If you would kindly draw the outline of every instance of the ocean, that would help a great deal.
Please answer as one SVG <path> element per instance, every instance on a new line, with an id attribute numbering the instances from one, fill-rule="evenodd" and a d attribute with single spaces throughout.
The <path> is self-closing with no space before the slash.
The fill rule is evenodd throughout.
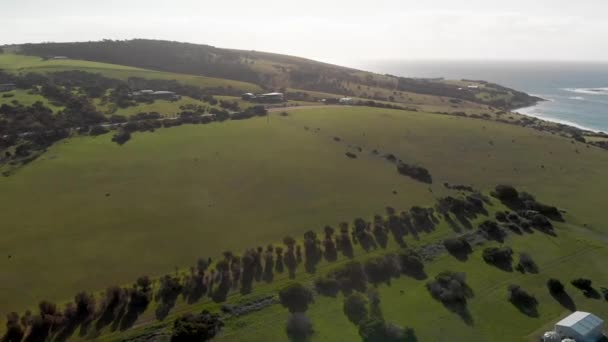
<path id="1" fill-rule="evenodd" d="M 490 81 L 540 97 L 546 100 L 535 106 L 516 110 L 517 112 L 551 121 L 558 122 L 590 130 L 608 132 L 608 63 L 550 62 L 500 62 L 426 61 L 422 62 L 414 61 L 374 61 L 361 63 L 357 67 L 366 70 L 408 77 L 424 77 L 429 78 L 444 77 L 448 79 L 473 79 Z"/>

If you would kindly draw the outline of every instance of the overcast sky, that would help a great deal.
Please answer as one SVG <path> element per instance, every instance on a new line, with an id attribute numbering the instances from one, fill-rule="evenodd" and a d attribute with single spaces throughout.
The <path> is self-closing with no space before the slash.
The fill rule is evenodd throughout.
<path id="1" fill-rule="evenodd" d="M 284 53 L 354 66 L 363 60 L 388 59 L 436 59 L 573 60 L 608 61 L 608 0 L 415 0 L 344 1 L 340 0 L 265 0 L 261 1 L 243 0 L 210 1 L 206 0 L 96 0 L 0 0 L 0 44 L 49 41 L 71 41 L 142 38 L 163 39 L 207 44 L 223 47 Z"/>

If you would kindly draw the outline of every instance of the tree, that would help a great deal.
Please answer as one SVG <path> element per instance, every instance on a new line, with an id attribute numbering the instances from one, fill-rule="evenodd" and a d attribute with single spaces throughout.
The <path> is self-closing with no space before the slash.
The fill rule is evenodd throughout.
<path id="1" fill-rule="evenodd" d="M 199 315 L 186 314 L 179 318 L 174 322 L 171 340 L 173 342 L 208 341 L 215 337 L 224 325 L 223 322 L 218 314 L 213 314 L 205 310 Z"/>
<path id="2" fill-rule="evenodd" d="M 583 278 L 579 278 L 572 281 L 571 284 L 577 288 L 586 292 L 592 290 L 592 281 L 589 279 Z"/>
<path id="3" fill-rule="evenodd" d="M 297 312 L 292 314 L 289 318 L 286 325 L 286 332 L 290 340 L 295 342 L 308 341 L 314 332 L 312 323 L 309 317 L 302 313 Z"/>
<path id="4" fill-rule="evenodd" d="M 557 279 L 552 278 L 548 280 L 547 285 L 547 286 L 552 294 L 563 294 L 565 288 L 563 284 Z"/>
<path id="5" fill-rule="evenodd" d="M 84 292 L 80 292 L 75 296 L 74 300 L 76 307 L 76 317 L 78 320 L 85 321 L 92 319 L 96 309 L 96 301 L 94 295 Z"/>
<path id="6" fill-rule="evenodd" d="M 367 319 L 369 315 L 369 312 L 367 307 L 368 303 L 367 298 L 358 292 L 354 292 L 345 298 L 343 308 L 344 313 L 353 324 L 358 325 L 363 321 Z"/>
<path id="7" fill-rule="evenodd" d="M 20 322 L 19 315 L 13 312 L 7 315 L 6 332 L 4 336 L 0 340 L 0 341 L 5 342 L 19 342 L 23 339 L 25 332 Z"/>
<path id="8" fill-rule="evenodd" d="M 314 301 L 313 294 L 311 290 L 299 283 L 295 282 L 291 282 L 282 288 L 279 293 L 279 298 L 282 305 L 287 308 L 291 313 L 298 312 L 306 312 L 308 308 L 308 305 Z"/>

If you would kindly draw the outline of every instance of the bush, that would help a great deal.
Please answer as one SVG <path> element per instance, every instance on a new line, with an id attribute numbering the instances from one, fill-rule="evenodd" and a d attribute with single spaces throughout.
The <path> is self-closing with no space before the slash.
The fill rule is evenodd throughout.
<path id="1" fill-rule="evenodd" d="M 224 325 L 218 314 L 212 314 L 205 310 L 199 315 L 186 314 L 174 321 L 171 341 L 174 342 L 207 341 L 216 336 Z"/>
<path id="2" fill-rule="evenodd" d="M 466 239 L 462 237 L 455 238 L 450 238 L 443 240 L 443 244 L 449 253 L 456 255 L 461 255 L 471 253 L 472 249 L 470 245 Z"/>
<path id="3" fill-rule="evenodd" d="M 333 278 L 329 277 L 323 277 L 315 279 L 315 288 L 319 294 L 332 297 L 336 296 L 339 291 L 339 284 L 337 280 Z"/>
<path id="4" fill-rule="evenodd" d="M 507 220 L 507 216 L 504 212 L 500 211 L 498 212 L 496 212 L 495 217 L 497 221 L 502 222 L 506 222 Z"/>
<path id="5" fill-rule="evenodd" d="M 516 285 L 509 285 L 508 290 L 508 300 L 524 313 L 531 316 L 537 316 L 537 309 L 538 302 L 536 298 L 532 295 L 528 293 L 520 287 Z"/>
<path id="6" fill-rule="evenodd" d="M 437 275 L 433 281 L 429 281 L 426 286 L 428 290 L 433 298 L 440 301 L 445 304 L 455 304 L 453 303 L 465 304 L 468 298 L 472 297 L 472 292 L 465 281 L 466 277 L 464 273 L 457 273 L 449 271 L 445 271 Z"/>
<path id="7" fill-rule="evenodd" d="M 589 279 L 583 278 L 579 278 L 572 281 L 571 284 L 577 288 L 584 291 L 592 291 L 592 281 Z"/>
<path id="8" fill-rule="evenodd" d="M 529 254 L 525 253 L 520 253 L 520 256 L 518 266 L 524 271 L 530 272 L 533 273 L 537 273 L 538 271 L 538 267 L 537 265 Z"/>
<path id="9" fill-rule="evenodd" d="M 110 131 L 105 127 L 100 125 L 96 125 L 92 127 L 89 132 L 89 135 L 94 136 L 96 136 L 108 133 Z"/>
<path id="10" fill-rule="evenodd" d="M 129 131 L 125 130 L 121 130 L 115 134 L 112 138 L 112 141 L 118 143 L 116 144 L 122 145 L 129 141 L 131 137 L 131 133 Z"/>
<path id="11" fill-rule="evenodd" d="M 345 293 L 349 293 L 354 290 L 361 291 L 365 291 L 367 287 L 367 277 L 364 271 L 361 263 L 356 261 L 350 261 L 342 267 L 334 271 L 331 276 L 335 278 L 338 283 L 341 290 Z"/>
<path id="12" fill-rule="evenodd" d="M 363 321 L 368 318 L 369 312 L 367 307 L 368 303 L 368 299 L 359 292 L 355 292 L 345 298 L 343 308 L 344 313 L 350 321 L 356 325 L 359 325 Z"/>
<path id="13" fill-rule="evenodd" d="M 403 249 L 398 256 L 401 266 L 402 271 L 406 274 L 413 275 L 424 275 L 424 264 L 420 256 L 414 251 L 410 249 Z"/>
<path id="14" fill-rule="evenodd" d="M 509 202 L 513 202 L 518 201 L 519 197 L 519 193 L 518 192 L 513 186 L 507 185 L 498 185 L 495 187 L 495 191 L 491 194 L 495 197 L 502 201 Z"/>
<path id="15" fill-rule="evenodd" d="M 308 305 L 314 301 L 312 291 L 306 287 L 299 283 L 291 282 L 282 288 L 279 293 L 279 298 L 282 305 L 287 308 L 291 313 L 298 312 L 304 312 L 308 310 Z"/>
<path id="16" fill-rule="evenodd" d="M 308 317 L 303 313 L 293 313 L 289 318 L 286 325 L 286 332 L 291 342 L 292 341 L 308 341 L 314 332 L 312 323 L 309 317 Z"/>
<path id="17" fill-rule="evenodd" d="M 489 247 L 484 249 L 482 255 L 484 261 L 490 264 L 501 267 L 510 267 L 512 263 L 512 258 L 513 252 L 511 248 L 506 246 L 501 248 L 493 247 Z"/>
<path id="18" fill-rule="evenodd" d="M 479 229 L 486 238 L 490 240 L 502 241 L 504 239 L 505 233 L 498 225 L 495 221 L 487 220 L 480 224 Z"/>
<path id="19" fill-rule="evenodd" d="M 431 184 L 432 182 L 432 177 L 427 169 L 419 166 L 414 165 L 410 165 L 402 162 L 397 163 L 397 169 L 400 174 L 408 176 L 412 178 L 421 182 Z"/>
<path id="20" fill-rule="evenodd" d="M 565 287 L 559 280 L 552 278 L 547 281 L 547 286 L 552 294 L 563 294 Z"/>

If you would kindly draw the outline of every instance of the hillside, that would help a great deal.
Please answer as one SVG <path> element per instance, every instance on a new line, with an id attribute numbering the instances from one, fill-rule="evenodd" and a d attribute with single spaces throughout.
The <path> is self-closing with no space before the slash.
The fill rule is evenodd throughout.
<path id="1" fill-rule="evenodd" d="M 215 333 L 215 341 L 285 341 L 293 304 L 281 297 L 296 282 L 315 299 L 296 307 L 310 318 L 315 329 L 309 341 L 368 341 L 368 333 L 400 335 L 399 341 L 430 341 L 443 339 L 479 341 L 533 341 L 557 320 L 576 308 L 608 317 L 608 274 L 603 263 L 608 254 L 604 204 L 608 199 L 608 155 L 604 147 L 605 136 L 524 116 L 499 108 L 534 99 L 515 91 L 481 81 L 411 80 L 353 70 L 288 56 L 251 52 L 247 64 L 241 57 L 248 52 L 179 43 L 140 41 L 25 45 L 0 55 L 0 83 L 15 83 L 0 95 L 0 204 L 2 209 L 0 275 L 0 335 L 20 330 L 32 340 L 63 341 L 169 341 L 181 324 L 197 326 L 203 309 L 218 315 L 223 325 Z M 240 98 L 241 91 L 259 92 L 286 86 L 283 102 L 270 104 Z M 343 307 L 350 296 L 362 296 L 367 318 L 357 322 Z M 515 284 L 535 298 L 523 304 L 506 299 Z M 123 56 L 140 44 L 149 47 L 145 56 L 161 55 L 141 62 Z M 565 285 L 563 294 L 550 293 L 546 283 L 553 277 Z M 141 89 L 160 90 L 171 97 L 137 96 Z M 437 292 L 438 278 L 449 278 L 446 298 Z M 592 279 L 591 290 L 570 283 L 577 278 Z M 294 77 L 296 69 L 317 75 L 314 80 Z M 353 95 L 351 105 L 338 105 L 339 97 Z M 70 55 L 68 59 L 42 58 L 48 55 Z M 498 261 L 496 249 L 509 257 Z"/>
<path id="2" fill-rule="evenodd" d="M 254 83 L 268 89 L 294 88 L 371 98 L 377 100 L 394 100 L 396 92 L 408 92 L 456 98 L 506 109 L 529 106 L 539 99 L 517 91 L 489 83 L 465 82 L 459 83 L 407 78 L 377 74 L 318 62 L 302 58 L 261 52 L 223 49 L 211 46 L 164 41 L 137 39 L 126 41 L 105 40 L 100 42 L 27 44 L 13 48 L 24 54 L 44 57 L 51 56 L 66 56 L 70 58 L 131 66 L 140 68 L 228 79 Z M 384 95 L 382 91 L 373 91 L 373 87 L 390 92 Z M 468 85 L 476 85 L 470 89 Z"/>

